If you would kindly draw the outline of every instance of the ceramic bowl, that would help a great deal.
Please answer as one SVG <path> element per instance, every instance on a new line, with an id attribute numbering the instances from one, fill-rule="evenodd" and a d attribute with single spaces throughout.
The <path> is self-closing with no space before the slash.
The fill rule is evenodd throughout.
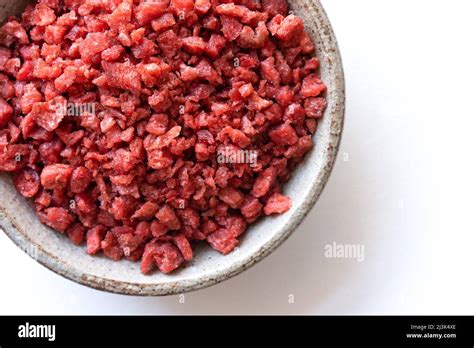
<path id="1" fill-rule="evenodd" d="M 264 218 L 250 228 L 244 236 L 238 249 L 225 257 L 207 246 L 201 246 L 196 250 L 194 260 L 183 268 L 169 275 L 157 272 L 147 276 L 141 274 L 138 263 L 133 263 L 128 261 L 114 262 L 104 257 L 91 257 L 86 254 L 84 248 L 73 245 L 68 238 L 53 231 L 39 222 L 30 203 L 16 192 L 9 174 L 0 174 L 0 225 L 9 237 L 21 248 L 49 269 L 71 280 L 90 287 L 110 292 L 133 295 L 164 295 L 182 293 L 206 287 L 223 281 L 242 272 L 258 262 L 273 251 L 293 233 L 316 202 L 329 178 L 336 156 L 343 126 L 344 114 L 344 78 L 340 55 L 335 37 L 329 21 L 323 8 L 318 0 L 290 0 L 291 10 L 304 20 L 306 27 L 316 44 L 321 62 L 321 75 L 328 88 L 328 107 L 324 116 L 320 121 L 315 136 L 316 147 L 308 154 L 290 182 L 285 187 L 285 193 L 293 199 L 293 208 L 288 212 L 280 216 Z M 20 14 L 27 1 L 0 0 L 0 22 L 9 15 Z"/>

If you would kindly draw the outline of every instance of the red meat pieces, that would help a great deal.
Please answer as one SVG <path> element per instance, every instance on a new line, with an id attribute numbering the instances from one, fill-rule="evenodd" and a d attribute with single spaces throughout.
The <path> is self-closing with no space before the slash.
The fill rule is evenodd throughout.
<path id="1" fill-rule="evenodd" d="M 290 15 L 285 17 L 279 26 L 275 34 L 277 38 L 283 41 L 289 41 L 298 39 L 304 30 L 304 25 L 302 19 L 294 15 Z"/>
<path id="2" fill-rule="evenodd" d="M 74 216 L 67 209 L 56 207 L 46 208 L 43 212 L 38 213 L 39 218 L 41 222 L 58 231 L 59 232 L 64 233 L 68 227 L 72 224 L 74 220 Z"/>
<path id="3" fill-rule="evenodd" d="M 276 127 L 269 131 L 269 135 L 271 139 L 275 144 L 280 145 L 294 145 L 298 140 L 298 136 L 292 126 L 288 123 L 284 123 Z"/>
<path id="4" fill-rule="evenodd" d="M 292 205 L 291 201 L 288 197 L 281 194 L 275 193 L 268 200 L 264 208 L 264 211 L 265 215 L 277 214 L 281 214 L 288 211 L 291 207 Z"/>
<path id="5" fill-rule="evenodd" d="M 34 197 L 38 193 L 40 186 L 40 179 L 38 173 L 34 170 L 29 168 L 25 168 L 18 172 L 14 174 L 14 183 L 16 188 L 21 195 L 25 197 L 30 198 Z"/>
<path id="6" fill-rule="evenodd" d="M 326 88 L 325 86 L 316 74 L 314 74 L 307 76 L 303 81 L 301 90 L 301 94 L 305 97 L 316 97 L 320 95 Z"/>
<path id="7" fill-rule="evenodd" d="M 119 63 L 103 62 L 102 66 L 104 70 L 108 85 L 111 87 L 115 87 L 136 92 L 139 92 L 141 88 L 141 80 L 140 75 L 134 66 L 129 63 Z"/>
<path id="8" fill-rule="evenodd" d="M 4 99 L 0 99 L 0 128 L 2 128 L 6 126 L 10 120 L 13 114 L 13 109 Z"/>
<path id="9" fill-rule="evenodd" d="M 92 174 L 86 167 L 80 166 L 76 168 L 72 171 L 70 183 L 70 188 L 73 193 L 80 193 L 86 190 L 92 179 Z"/>
<path id="10" fill-rule="evenodd" d="M 168 242 L 166 243 L 150 243 L 146 245 L 143 255 L 141 263 L 141 269 L 144 274 L 149 273 L 156 265 L 162 273 L 169 273 L 178 268 L 184 261 L 184 259 L 179 249 L 174 245 Z"/>
<path id="11" fill-rule="evenodd" d="M 231 230 L 225 229 L 220 229 L 215 232 L 211 233 L 207 238 L 207 240 L 214 249 L 220 252 L 225 255 L 229 253 L 234 250 L 239 243 L 239 241 Z"/>
<path id="12" fill-rule="evenodd" d="M 101 242 L 105 235 L 106 229 L 103 225 L 99 225 L 87 231 L 87 253 L 91 255 L 93 255 L 99 252 L 101 248 Z"/>
<path id="13" fill-rule="evenodd" d="M 73 168 L 69 165 L 65 164 L 53 164 L 45 167 L 41 173 L 41 184 L 44 188 L 49 189 L 62 189 L 66 187 L 69 183 L 69 179 L 70 179 L 73 172 Z"/>
<path id="14" fill-rule="evenodd" d="M 236 2 L 203 0 L 124 0 L 114 1 L 41 0 L 26 9 L 21 20 L 10 17 L 0 28 L 0 171 L 12 173 L 14 186 L 23 197 L 31 198 L 40 221 L 79 245 L 85 241 L 88 255 L 102 254 L 115 261 L 124 259 L 141 262 L 141 271 L 146 275 L 156 269 L 164 273 L 172 272 L 193 259 L 193 248 L 198 243 L 206 243 L 223 254 L 232 253 L 250 224 L 264 216 L 288 212 L 292 205 L 291 199 L 281 193 L 284 184 L 314 143 L 312 137 L 327 106 L 325 87 L 318 74 L 320 62 L 314 55 L 315 47 L 300 18 L 290 13 L 287 0 L 240 0 Z"/>

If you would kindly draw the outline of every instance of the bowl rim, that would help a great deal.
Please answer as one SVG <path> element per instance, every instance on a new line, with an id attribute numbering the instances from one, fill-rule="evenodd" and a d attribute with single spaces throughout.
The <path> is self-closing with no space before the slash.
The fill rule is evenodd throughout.
<path id="1" fill-rule="evenodd" d="M 181 280 L 165 284 L 156 283 L 144 284 L 113 280 L 86 274 L 68 264 L 63 262 L 29 239 L 27 234 L 14 218 L 5 211 L 4 207 L 0 205 L 0 226 L 14 243 L 26 252 L 34 244 L 35 250 L 35 260 L 48 269 L 72 281 L 95 289 L 112 293 L 127 295 L 154 296 L 176 295 L 201 289 L 214 285 L 233 277 L 245 271 L 266 257 L 288 239 L 309 213 L 320 196 L 327 183 L 334 166 L 341 141 L 345 115 L 345 82 L 343 65 L 336 37 L 325 10 L 319 0 L 315 0 L 309 5 L 318 15 L 325 26 L 321 33 L 322 39 L 320 44 L 327 45 L 326 50 L 328 59 L 332 64 L 332 74 L 335 78 L 336 87 L 332 92 L 333 108 L 326 110 L 325 117 L 330 114 L 331 121 L 329 127 L 330 132 L 326 154 L 323 158 L 321 169 L 315 180 L 311 182 L 309 192 L 301 204 L 300 208 L 284 226 L 281 233 L 275 235 L 255 253 L 232 264 L 221 270 L 212 277 L 204 274 L 193 280 Z"/>

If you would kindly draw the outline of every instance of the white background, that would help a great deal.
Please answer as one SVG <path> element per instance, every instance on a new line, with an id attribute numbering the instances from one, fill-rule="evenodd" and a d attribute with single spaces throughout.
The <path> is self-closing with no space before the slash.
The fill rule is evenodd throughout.
<path id="1" fill-rule="evenodd" d="M 273 254 L 244 274 L 216 286 L 186 295 L 184 304 L 178 302 L 179 297 L 153 298 L 128 297 L 99 292 L 70 282 L 38 265 L 16 247 L 4 234 L 0 232 L 0 314 L 342 314 L 474 314 L 473 248 L 474 184 L 473 162 L 474 136 L 473 89 L 474 73 L 473 22 L 474 2 L 467 0 L 323 0 L 337 35 L 344 60 L 347 84 L 347 108 L 345 129 L 339 158 L 329 183 L 311 214 L 291 238 Z M 365 261 L 350 260 L 324 258 L 324 245 L 334 242 L 365 245 Z M 288 301 L 290 295 L 294 296 L 294 304 Z"/>

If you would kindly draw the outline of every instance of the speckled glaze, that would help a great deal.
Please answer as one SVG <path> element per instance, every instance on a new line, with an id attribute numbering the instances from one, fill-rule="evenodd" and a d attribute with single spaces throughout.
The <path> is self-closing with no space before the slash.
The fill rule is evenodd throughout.
<path id="1" fill-rule="evenodd" d="M 292 234 L 316 202 L 329 178 L 337 153 L 343 127 L 345 102 L 345 90 L 342 63 L 335 36 L 325 12 L 319 0 L 290 0 L 292 10 L 304 20 L 307 29 L 318 47 L 318 55 L 321 60 L 321 75 L 328 88 L 328 107 L 315 135 L 316 147 L 307 155 L 305 160 L 298 168 L 293 178 L 285 187 L 285 193 L 293 199 L 293 207 L 287 214 L 262 219 L 251 227 L 244 236 L 239 248 L 225 257 L 207 246 L 200 246 L 195 252 L 195 259 L 183 268 L 169 275 L 157 272 L 146 277 L 140 273 L 139 264 L 126 261 L 114 262 L 104 257 L 91 257 L 86 254 L 84 248 L 73 245 L 66 237 L 55 232 L 41 224 L 36 217 L 31 203 L 17 193 L 8 174 L 0 174 L 0 225 L 9 237 L 21 248 L 49 269 L 75 282 L 101 290 L 117 293 L 133 295 L 166 295 L 182 293 L 207 287 L 225 280 L 242 272 L 255 264 L 273 251 Z M 13 14 L 19 14 L 28 1 L 20 0 L 0 0 L 0 21 Z"/>

